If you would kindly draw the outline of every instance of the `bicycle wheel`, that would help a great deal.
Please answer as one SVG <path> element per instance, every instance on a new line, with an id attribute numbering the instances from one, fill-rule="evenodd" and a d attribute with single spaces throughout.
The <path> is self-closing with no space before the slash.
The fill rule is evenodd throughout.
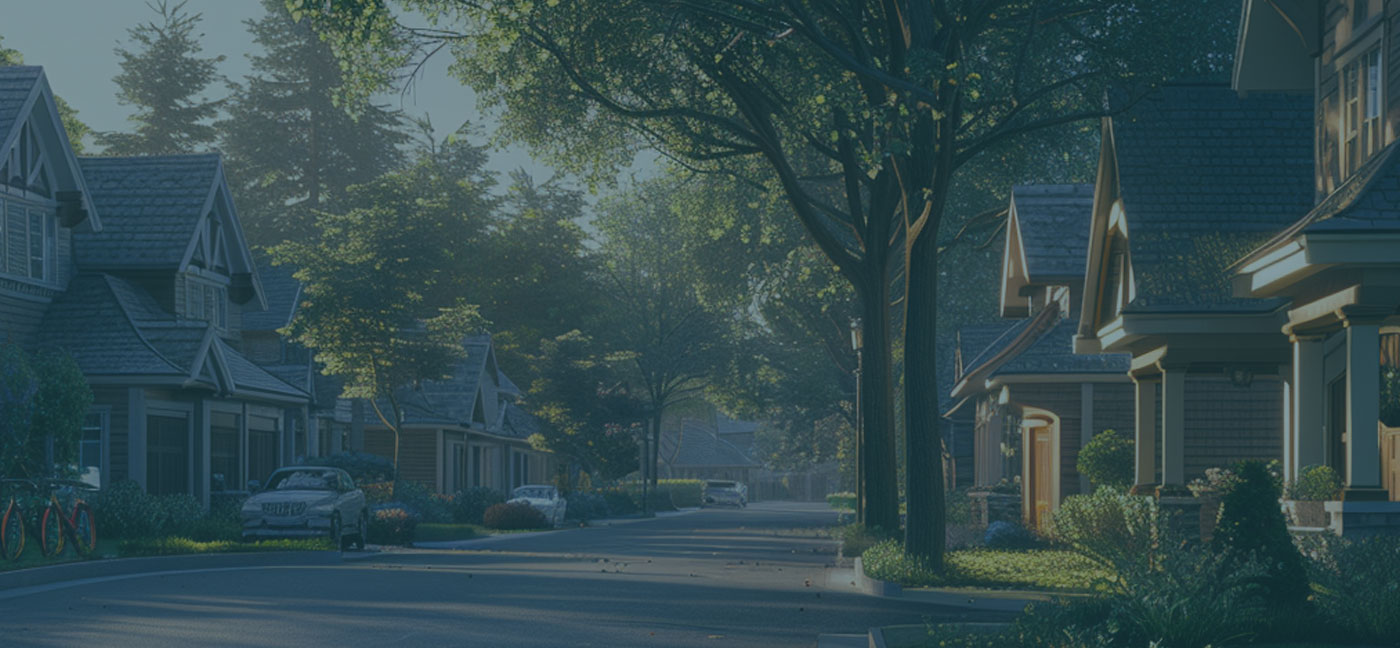
<path id="1" fill-rule="evenodd" d="M 23 513 L 12 498 L 0 519 L 0 553 L 5 559 L 13 561 L 18 559 L 24 550 L 25 540 Z"/>
<path id="2" fill-rule="evenodd" d="M 46 506 L 40 520 L 39 536 L 41 543 L 41 551 L 46 558 L 56 556 L 62 552 L 64 547 L 64 541 L 61 517 L 63 512 L 55 505 L 51 504 Z"/>
<path id="3" fill-rule="evenodd" d="M 74 505 L 73 513 L 67 520 L 66 529 L 76 552 L 80 555 L 86 556 L 95 549 L 97 538 L 94 515 L 90 507 L 84 502 L 79 502 Z"/>

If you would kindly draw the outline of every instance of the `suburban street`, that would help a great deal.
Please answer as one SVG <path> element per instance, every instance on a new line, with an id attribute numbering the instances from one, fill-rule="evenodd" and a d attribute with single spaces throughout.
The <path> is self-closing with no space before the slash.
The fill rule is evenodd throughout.
<path id="1" fill-rule="evenodd" d="M 9 646 L 132 645 L 136 646 L 257 645 L 690 646 L 813 646 L 819 633 L 864 632 L 869 626 L 920 622 L 929 616 L 945 619 L 972 618 L 966 610 L 860 595 L 849 586 L 849 570 L 828 572 L 836 557 L 835 543 L 814 533 L 834 520 L 825 504 L 757 503 L 744 510 L 712 509 L 649 520 L 497 539 L 468 550 L 413 550 L 330 566 L 217 570 L 131 577 L 44 588 L 18 596 L 0 592 L 0 622 Z"/>

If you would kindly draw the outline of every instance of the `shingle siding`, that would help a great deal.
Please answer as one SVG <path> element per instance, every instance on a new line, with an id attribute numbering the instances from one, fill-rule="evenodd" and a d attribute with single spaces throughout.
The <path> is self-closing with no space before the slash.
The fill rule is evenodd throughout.
<path id="1" fill-rule="evenodd" d="M 1282 458 L 1283 403 L 1281 382 L 1275 378 L 1256 378 L 1249 387 L 1237 387 L 1226 378 L 1204 377 L 1189 377 L 1186 384 L 1185 441 L 1185 468 L 1187 481 L 1203 476 L 1206 468 L 1227 467 L 1239 461 L 1249 459 L 1276 460 Z"/>

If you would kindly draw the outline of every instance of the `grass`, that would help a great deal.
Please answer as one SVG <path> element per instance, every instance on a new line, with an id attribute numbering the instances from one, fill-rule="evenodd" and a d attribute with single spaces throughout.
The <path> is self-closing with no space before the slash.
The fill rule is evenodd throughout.
<path id="1" fill-rule="evenodd" d="M 931 624 L 926 626 L 889 626 L 882 629 L 886 644 L 891 648 L 1005 648 L 1022 644 L 1013 631 L 959 624 Z M 1277 643 L 1249 644 L 1255 648 L 1346 648 L 1357 644 L 1341 644 L 1304 642 L 1281 644 Z"/>
<path id="2" fill-rule="evenodd" d="M 493 532 L 480 525 L 467 524 L 421 523 L 414 529 L 414 542 L 437 542 L 463 540 L 476 538 L 491 535 Z"/>
<path id="3" fill-rule="evenodd" d="M 64 552 L 60 556 L 53 558 L 44 557 L 38 547 L 37 541 L 30 538 L 26 543 L 24 551 L 16 561 L 10 561 L 0 560 L 0 571 L 6 571 L 98 559 L 115 556 L 118 550 L 118 542 L 111 540 L 99 540 L 96 550 L 86 557 L 80 556 L 70 547 L 66 547 Z"/>
<path id="4" fill-rule="evenodd" d="M 851 492 L 840 492 L 826 495 L 827 502 L 831 508 L 841 511 L 854 511 L 856 504 L 856 494 Z"/>
<path id="5" fill-rule="evenodd" d="M 1090 592 L 1113 575 L 1085 558 L 1071 551 L 1047 549 L 1011 550 L 971 549 L 954 551 L 947 553 L 945 573 L 938 574 L 927 568 L 923 563 L 906 555 L 897 541 L 884 541 L 865 550 L 862 560 L 866 573 L 873 578 L 895 582 L 907 587 L 983 587 L 1001 589 L 1021 589 L 1066 592 Z"/>
<path id="6" fill-rule="evenodd" d="M 272 539 L 253 542 L 244 542 L 225 540 L 201 542 L 181 537 L 166 537 L 162 538 L 122 540 L 118 546 L 118 553 L 123 557 L 132 557 L 224 553 L 241 553 L 256 552 L 330 550 L 334 548 L 329 539 L 323 538 L 289 539 Z"/>

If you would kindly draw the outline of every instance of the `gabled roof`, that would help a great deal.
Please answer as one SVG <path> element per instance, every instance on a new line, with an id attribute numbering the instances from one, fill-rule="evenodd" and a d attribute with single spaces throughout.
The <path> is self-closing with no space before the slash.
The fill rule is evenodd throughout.
<path id="1" fill-rule="evenodd" d="M 503 436 L 520 439 L 526 439 L 540 431 L 540 422 L 538 418 L 513 403 L 507 402 L 504 407 L 504 418 L 501 432 Z"/>
<path id="2" fill-rule="evenodd" d="M 1013 188 L 1011 202 L 1031 284 L 1057 279 L 1082 279 L 1085 270 L 1093 196 L 1093 185 L 1089 184 L 1071 185 L 1021 185 Z"/>
<path id="3" fill-rule="evenodd" d="M 1313 201 L 1313 104 L 1310 95 L 1257 93 L 1242 98 L 1222 83 L 1166 86 L 1131 110 L 1108 121 L 1104 155 L 1115 163 L 1116 187 L 1099 187 L 1100 198 L 1120 198 L 1127 231 L 1128 249 L 1136 293 L 1123 312 L 1268 312 L 1278 307 L 1276 301 L 1233 298 L 1228 266 L 1310 209 Z M 1096 198 L 1095 219 L 1106 217 L 1106 205 Z M 1097 291 L 1086 290 L 1086 305 Z"/>
<path id="4" fill-rule="evenodd" d="M 717 433 L 696 421 L 682 420 L 679 434 L 673 432 L 662 436 L 660 452 L 663 457 L 669 457 L 667 463 L 673 467 L 757 467 L 759 464 L 729 442 L 719 437 Z"/>
<path id="5" fill-rule="evenodd" d="M 1078 321 L 1074 319 L 1063 319 L 1052 328 L 1041 335 L 1025 349 L 999 366 L 990 373 L 990 377 L 1019 375 L 1092 374 L 1126 375 L 1130 368 L 1130 355 L 1121 353 L 1087 354 L 1074 354 L 1073 349 L 1073 339 L 1078 328 Z"/>
<path id="6" fill-rule="evenodd" d="M 28 123 L 40 146 L 48 153 L 48 169 L 55 177 L 57 184 L 53 189 L 79 191 L 84 197 L 90 230 L 99 231 L 103 228 L 98 214 L 100 210 L 91 202 L 86 180 L 62 123 L 54 97 L 42 67 L 36 66 L 0 66 L 0 156 L 8 153 L 22 135 L 22 125 Z"/>
<path id="7" fill-rule="evenodd" d="M 976 366 L 974 361 L 998 341 L 1003 339 L 1003 335 L 1017 323 L 1002 321 L 996 323 L 968 326 L 959 329 L 957 336 L 957 347 L 954 361 L 955 365 L 953 373 L 954 379 L 960 379 L 966 370 Z M 1006 338 L 1004 342 L 1009 342 L 1011 338 Z"/>
<path id="8" fill-rule="evenodd" d="M 506 374 L 498 370 L 497 375 L 497 382 L 499 386 L 499 392 L 504 395 L 510 396 L 516 398 L 522 397 L 523 393 L 519 386 L 514 383 Z"/>
<path id="9" fill-rule="evenodd" d="M 78 252 L 75 256 L 81 267 L 94 269 L 151 268 L 177 268 L 182 265 L 188 247 L 209 207 L 222 174 L 218 154 L 129 157 L 85 157 L 80 160 L 94 203 L 108 218 L 104 232 L 80 235 L 77 240 Z"/>
<path id="10" fill-rule="evenodd" d="M 400 401 L 404 406 L 405 422 L 416 424 L 436 424 L 460 426 L 468 426 L 473 419 L 478 392 L 483 388 L 481 381 L 485 374 L 491 350 L 490 336 L 480 335 L 467 338 L 464 342 L 465 358 L 454 367 L 451 377 L 444 380 L 425 381 L 417 387 L 405 387 L 399 391 Z"/>
<path id="11" fill-rule="evenodd" d="M 294 269 L 287 265 L 275 266 L 261 259 L 257 266 L 257 271 L 267 302 L 267 309 L 262 311 L 247 311 L 243 314 L 242 325 L 243 330 L 264 331 L 275 331 L 288 325 L 295 314 L 302 291 L 302 285 L 293 275 Z"/>

